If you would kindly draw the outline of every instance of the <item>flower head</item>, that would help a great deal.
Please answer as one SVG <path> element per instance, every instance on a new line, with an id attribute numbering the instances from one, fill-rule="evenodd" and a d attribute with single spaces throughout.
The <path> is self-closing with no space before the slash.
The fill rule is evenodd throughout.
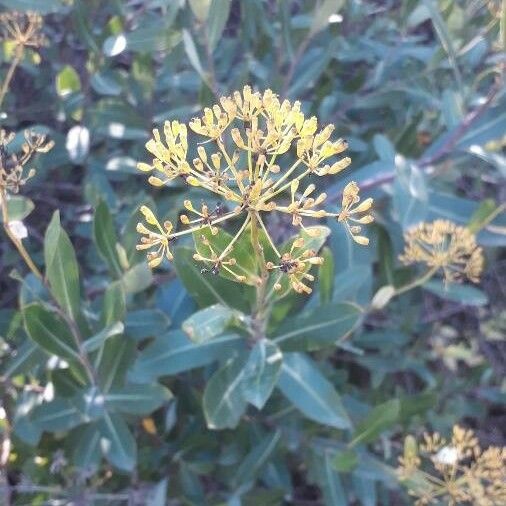
<path id="1" fill-rule="evenodd" d="M 482 249 L 477 246 L 475 236 L 466 228 L 446 220 L 437 220 L 431 223 L 423 223 L 408 231 L 405 235 L 405 249 L 400 258 L 404 264 L 409 265 L 416 263 L 422 263 L 431 268 L 436 268 L 442 270 L 446 282 L 457 282 L 467 278 L 474 282 L 478 282 L 483 268 L 483 256 Z"/>
<path id="2" fill-rule="evenodd" d="M 23 186 L 29 179 L 35 175 L 35 170 L 31 169 L 25 174 L 25 167 L 36 153 L 47 153 L 55 144 L 51 141 L 46 141 L 46 136 L 29 131 L 24 131 L 25 140 L 19 152 L 10 152 L 8 147 L 14 138 L 14 133 L 8 133 L 4 130 L 0 130 L 0 192 L 18 193 L 21 186 Z"/>
<path id="3" fill-rule="evenodd" d="M 270 235 L 267 218 L 269 213 L 275 212 L 288 216 L 298 232 L 313 233 L 318 227 L 307 227 L 312 221 L 332 217 L 344 223 L 359 244 L 367 244 L 367 239 L 359 234 L 361 225 L 372 222 L 371 214 L 359 217 L 355 214 L 370 210 L 372 199 L 367 199 L 361 206 L 351 207 L 359 200 L 349 203 L 350 189 L 345 190 L 347 196 L 341 211 L 335 212 L 323 208 L 328 195 L 318 191 L 318 181 L 304 183 L 304 179 L 313 175 L 323 177 L 336 174 L 348 166 L 351 159 L 339 156 L 347 149 L 347 142 L 341 139 L 332 140 L 334 127 L 330 125 L 320 127 L 315 117 L 307 118 L 301 110 L 301 103 L 282 100 L 269 89 L 259 94 L 246 85 L 243 90 L 221 98 L 218 104 L 204 109 L 203 116 L 190 120 L 188 131 L 184 124 L 174 121 L 165 123 L 163 139 L 158 129 L 153 131 L 153 137 L 145 146 L 153 158 L 151 163 L 139 163 L 137 168 L 150 174 L 148 182 L 157 187 L 165 185 L 178 178 L 188 185 L 213 194 L 219 200 L 217 205 L 204 202 L 197 206 L 187 199 L 184 203 L 185 211 L 180 217 L 182 230 L 170 233 L 168 237 L 193 233 L 197 239 L 202 229 L 209 229 L 212 235 L 207 237 L 208 251 L 197 251 L 195 259 L 206 264 L 204 271 L 225 273 L 237 281 L 256 284 L 259 274 L 248 275 L 241 271 L 241 264 L 231 256 L 235 246 L 260 227 L 278 259 L 272 263 L 271 272 L 294 261 L 300 267 L 290 269 L 291 287 L 305 293 L 309 288 L 304 284 L 313 277 L 305 270 L 309 260 L 319 258 L 316 251 L 307 257 L 301 254 L 295 259 L 282 258 Z M 217 245 L 223 226 L 231 219 L 241 220 L 238 234 L 229 238 L 230 244 L 220 249 Z M 188 160 L 188 152 L 196 152 L 197 156 L 192 161 Z M 354 195 L 358 200 L 358 186 L 353 182 Z"/>
<path id="4" fill-rule="evenodd" d="M 169 244 L 172 239 L 171 234 L 173 227 L 172 222 L 165 221 L 162 226 L 152 211 L 146 206 L 141 206 L 140 210 L 143 215 L 148 226 L 140 222 L 137 225 L 137 232 L 142 234 L 140 243 L 136 246 L 137 250 L 150 250 L 147 254 L 148 262 L 150 267 L 156 267 L 160 265 L 164 257 L 170 260 L 174 259 L 169 247 Z"/>
<path id="5" fill-rule="evenodd" d="M 32 12 L 23 12 L 12 11 L 0 13 L 0 40 L 10 41 L 17 47 L 32 47 L 37 48 L 45 45 L 46 39 L 41 32 L 43 24 L 43 19 L 39 14 Z"/>
<path id="6" fill-rule="evenodd" d="M 349 182 L 344 189 L 342 199 L 342 208 L 337 217 L 338 221 L 344 223 L 348 231 L 351 235 L 354 241 L 362 245 L 367 245 L 370 240 L 366 237 L 361 235 L 362 225 L 371 223 L 375 219 L 369 212 L 372 206 L 373 200 L 369 198 L 360 203 L 359 188 L 355 182 Z"/>
<path id="7" fill-rule="evenodd" d="M 315 250 L 305 248 L 305 243 L 304 238 L 298 237 L 293 242 L 288 252 L 282 254 L 277 264 L 270 262 L 267 263 L 267 270 L 274 272 L 278 271 L 280 274 L 273 287 L 277 292 L 283 289 L 282 279 L 284 275 L 289 279 L 289 285 L 295 292 L 309 294 L 313 291 L 306 282 L 314 282 L 314 276 L 309 273 L 309 271 L 313 265 L 321 265 L 324 259 L 318 255 Z"/>
<path id="8" fill-rule="evenodd" d="M 453 429 L 451 440 L 448 442 L 437 433 L 423 435 L 424 442 L 418 446 L 412 435 L 406 438 L 404 446 L 404 454 L 399 460 L 398 475 L 408 488 L 411 495 L 417 498 L 416 505 L 437 504 L 443 499 L 450 504 L 468 503 L 480 506 L 490 506 L 506 503 L 506 447 L 490 447 L 486 450 L 482 450 L 473 431 L 456 425 Z"/>

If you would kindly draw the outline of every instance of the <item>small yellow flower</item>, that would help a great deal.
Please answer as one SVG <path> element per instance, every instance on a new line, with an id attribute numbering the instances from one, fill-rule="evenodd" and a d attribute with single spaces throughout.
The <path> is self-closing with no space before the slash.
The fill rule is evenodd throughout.
<path id="1" fill-rule="evenodd" d="M 366 245 L 370 242 L 367 237 L 360 235 L 362 229 L 362 225 L 372 223 L 374 220 L 373 216 L 369 214 L 373 201 L 371 197 L 360 203 L 359 188 L 355 182 L 349 182 L 344 189 L 342 199 L 342 208 L 337 218 L 339 222 L 343 222 L 350 233 L 354 241 L 362 245 Z"/>
<path id="2" fill-rule="evenodd" d="M 153 268 L 159 266 L 165 257 L 170 261 L 174 258 L 169 247 L 171 239 L 171 234 L 173 227 L 172 223 L 168 221 L 164 222 L 163 227 L 159 222 L 152 211 L 146 206 L 141 206 L 140 210 L 144 217 L 146 222 L 151 228 L 149 228 L 144 224 L 139 222 L 137 225 L 137 232 L 142 234 L 141 241 L 136 247 L 137 250 L 149 250 L 156 249 L 148 252 L 147 256 L 149 266 Z"/>
<path id="3" fill-rule="evenodd" d="M 431 268 L 437 268 L 442 270 L 446 282 L 461 282 L 465 277 L 474 282 L 478 282 L 483 268 L 483 256 L 482 249 L 477 246 L 475 236 L 466 228 L 446 220 L 437 220 L 431 223 L 423 223 L 409 230 L 405 235 L 405 250 L 399 259 L 406 265 L 417 263 L 422 263 Z"/>

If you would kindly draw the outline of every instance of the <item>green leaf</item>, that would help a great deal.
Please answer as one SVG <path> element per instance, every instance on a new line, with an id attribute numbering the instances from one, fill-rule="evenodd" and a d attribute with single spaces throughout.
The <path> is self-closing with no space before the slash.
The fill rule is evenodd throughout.
<path id="1" fill-rule="evenodd" d="M 124 325 L 120 322 L 114 322 L 103 329 L 98 333 L 83 342 L 83 348 L 86 352 L 90 352 L 95 351 L 99 348 L 104 345 L 107 340 L 112 337 L 124 333 Z"/>
<path id="2" fill-rule="evenodd" d="M 334 264 L 332 252 L 329 247 L 324 247 L 320 254 L 324 259 L 323 265 L 319 269 L 319 276 L 318 278 L 319 282 L 320 298 L 321 304 L 327 304 L 331 302 L 334 286 Z"/>
<path id="3" fill-rule="evenodd" d="M 204 307 L 217 303 L 227 306 L 233 307 L 249 313 L 250 307 L 249 300 L 253 301 L 254 293 L 251 287 L 239 284 L 209 273 L 201 273 L 201 265 L 198 265 L 193 258 L 194 250 L 186 247 L 180 247 L 175 250 L 174 257 L 174 266 L 179 278 L 189 293 L 195 300 L 199 306 Z"/>
<path id="4" fill-rule="evenodd" d="M 316 7 L 314 13 L 309 35 L 309 38 L 328 26 L 329 22 L 329 17 L 333 14 L 338 13 L 344 4 L 344 0 L 322 0 Z"/>
<path id="5" fill-rule="evenodd" d="M 11 378 L 19 374 L 33 373 L 33 372 L 38 365 L 44 365 L 48 357 L 45 351 L 32 340 L 25 340 L 16 351 L 9 359 L 4 359 L 1 369 L 1 376 L 5 378 Z"/>
<path id="6" fill-rule="evenodd" d="M 150 337 L 157 337 L 165 333 L 170 324 L 170 320 L 164 312 L 154 309 L 142 309 L 140 310 L 128 312 L 125 323 L 126 327 L 126 334 L 136 340 L 141 340 Z"/>
<path id="7" fill-rule="evenodd" d="M 119 278 L 123 273 L 120 263 L 118 253 L 116 246 L 118 241 L 111 214 L 105 201 L 100 201 L 95 211 L 93 225 L 93 233 L 95 244 L 100 254 L 108 265 L 111 272 L 115 278 Z"/>
<path id="8" fill-rule="evenodd" d="M 399 155 L 395 158 L 396 178 L 394 184 L 394 188 L 393 203 L 395 218 L 405 230 L 417 224 L 426 218 L 428 210 L 428 194 L 426 176 L 422 170 L 413 163 L 409 162 Z"/>
<path id="9" fill-rule="evenodd" d="M 285 353 L 280 377 L 278 383 L 278 387 L 285 397 L 308 418 L 320 423 L 341 429 L 351 429 L 351 423 L 338 394 L 331 384 L 322 374 L 314 362 L 304 354 L 298 353 Z"/>
<path id="10" fill-rule="evenodd" d="M 258 409 L 262 409 L 269 398 L 278 380 L 281 369 L 283 355 L 277 346 L 272 342 L 266 339 L 262 339 L 256 343 L 250 353 L 244 369 L 244 377 L 242 381 L 243 396 L 247 402 L 253 405 Z"/>
<path id="11" fill-rule="evenodd" d="M 98 351 L 94 359 L 95 368 L 97 372 L 99 384 L 104 392 L 123 384 L 128 369 L 134 358 L 135 352 L 135 343 L 131 340 L 122 335 L 117 335 L 106 340 L 104 345 Z"/>
<path id="12" fill-rule="evenodd" d="M 119 388 L 113 389 L 103 396 L 108 410 L 139 415 L 147 415 L 154 411 L 169 401 L 172 397 L 172 393 L 166 388 L 158 384 L 145 385 L 135 384 L 127 384 Z"/>
<path id="13" fill-rule="evenodd" d="M 4 5 L 8 9 L 20 11 L 29 11 L 38 12 L 42 14 L 48 14 L 48 13 L 61 11 L 64 6 L 61 0 L 45 0 L 42 2 L 39 0 L 1 0 L 0 4 Z"/>
<path id="14" fill-rule="evenodd" d="M 41 430 L 52 432 L 66 431 L 84 422 L 84 418 L 76 406 L 68 399 L 57 398 L 49 402 L 36 406 L 30 414 L 30 420 L 35 426 Z"/>
<path id="15" fill-rule="evenodd" d="M 97 423 L 92 423 L 83 428 L 81 427 L 75 430 L 68 438 L 71 443 L 73 463 L 81 469 L 92 470 L 96 470 L 100 462 L 101 457 L 100 442 L 101 435 Z"/>
<path id="16" fill-rule="evenodd" d="M 477 209 L 473 213 L 469 222 L 468 227 L 471 232 L 475 234 L 482 229 L 497 212 L 498 207 L 493 199 L 484 199 L 481 203 Z"/>
<path id="17" fill-rule="evenodd" d="M 238 424 L 247 407 L 247 403 L 242 394 L 242 383 L 244 376 L 244 357 L 235 357 L 229 361 L 211 377 L 206 386 L 203 397 L 203 408 L 208 428 L 215 429 L 235 428 Z"/>
<path id="18" fill-rule="evenodd" d="M 26 330 L 31 339 L 48 352 L 63 358 L 80 361 L 80 357 L 76 342 L 71 331 L 64 320 L 38 303 L 33 303 L 23 308 L 23 314 Z"/>
<path id="19" fill-rule="evenodd" d="M 102 325 L 108 326 L 118 321 L 122 321 L 125 319 L 126 309 L 126 303 L 124 290 L 121 282 L 117 281 L 110 284 L 106 289 L 102 303 L 101 321 Z"/>
<path id="20" fill-rule="evenodd" d="M 358 425 L 354 434 L 353 439 L 350 445 L 353 446 L 359 443 L 367 443 L 372 441 L 378 437 L 382 432 L 392 426 L 398 419 L 400 411 L 400 401 L 397 399 L 393 399 L 384 403 L 374 407 L 364 420 Z"/>
<path id="21" fill-rule="evenodd" d="M 277 430 L 265 437 L 262 441 L 255 445 L 254 449 L 244 458 L 238 468 L 233 481 L 236 486 L 240 486 L 253 480 L 257 474 L 262 470 L 274 452 L 281 437 L 281 432 Z"/>
<path id="22" fill-rule="evenodd" d="M 425 415 L 427 411 L 435 406 L 438 400 L 438 396 L 436 392 L 432 391 L 427 391 L 419 394 L 408 396 L 402 396 L 400 399 L 400 407 L 399 420 L 404 423 L 408 422 L 416 415 Z"/>
<path id="23" fill-rule="evenodd" d="M 145 290 L 150 287 L 153 281 L 153 274 L 147 263 L 143 261 L 137 264 L 123 274 L 122 281 L 123 288 L 126 294 L 135 294 Z"/>
<path id="24" fill-rule="evenodd" d="M 211 3 L 211 0 L 189 0 L 189 4 L 195 17 L 202 23 L 206 21 L 209 11 Z"/>
<path id="25" fill-rule="evenodd" d="M 8 214 L 10 222 L 15 221 L 21 221 L 27 217 L 33 210 L 35 206 L 32 200 L 26 197 L 18 195 L 10 195 L 7 201 L 7 206 Z M 3 223 L 3 218 L 0 213 L 0 223 Z"/>
<path id="26" fill-rule="evenodd" d="M 47 229 L 44 240 L 44 254 L 46 269 L 46 275 L 53 295 L 62 308 L 74 321 L 78 321 L 80 313 L 80 299 L 79 274 L 77 261 L 74 249 L 67 234 L 60 225 L 60 218 L 59 211 L 55 211 L 52 219 Z"/>
<path id="27" fill-rule="evenodd" d="M 347 336 L 356 326 L 360 320 L 362 315 L 361 311 L 354 305 L 346 303 L 333 303 L 306 311 L 297 316 L 286 319 L 286 323 L 282 324 L 276 331 L 273 341 L 283 350 L 291 351 L 296 350 L 316 350 L 330 346 L 334 346 L 341 339 Z"/>
<path id="28" fill-rule="evenodd" d="M 343 451 L 339 451 L 333 456 L 332 461 L 332 467 L 338 472 L 343 473 L 347 473 L 354 469 L 358 462 L 358 458 L 356 454 L 353 450 L 345 450 Z"/>
<path id="29" fill-rule="evenodd" d="M 257 263 L 252 251 L 250 228 L 247 226 L 245 230 L 240 236 L 233 246 L 233 256 L 236 260 L 236 264 L 233 269 L 240 275 L 244 275 L 248 284 L 255 286 L 255 281 L 258 277 Z M 218 233 L 214 236 L 209 228 L 203 228 L 193 233 L 196 250 L 204 257 L 209 258 L 213 255 L 212 250 L 219 254 L 225 250 L 233 239 L 232 235 L 222 229 L 218 229 Z M 220 269 L 219 276 L 237 282 L 235 277 L 224 269 Z"/>
<path id="30" fill-rule="evenodd" d="M 223 333 L 225 330 L 238 315 L 236 311 L 224 306 L 220 304 L 215 304 L 197 312 L 183 322 L 182 327 L 183 331 L 189 336 L 191 340 L 197 343 L 203 343 Z"/>
<path id="31" fill-rule="evenodd" d="M 322 455 L 314 455 L 314 473 L 318 483 L 322 491 L 325 506 L 346 506 L 349 504 L 343 487 L 339 475 L 334 468 L 333 463 L 333 452 L 329 450 L 324 450 Z"/>
<path id="32" fill-rule="evenodd" d="M 126 423 L 121 416 L 113 414 L 106 414 L 98 425 L 101 436 L 100 445 L 103 453 L 107 460 L 113 465 L 122 470 L 128 471 L 132 471 L 136 463 L 137 455 L 137 449 L 135 440 Z"/>
<path id="33" fill-rule="evenodd" d="M 456 81 L 461 91 L 463 87 L 462 79 L 458 65 L 457 57 L 457 53 L 453 44 L 453 37 L 439 11 L 439 9 L 434 0 L 423 0 L 423 4 L 429 12 L 433 25 L 443 47 L 448 56 L 449 61 L 454 73 Z"/>
<path id="34" fill-rule="evenodd" d="M 202 66 L 195 43 L 190 32 L 186 29 L 183 29 L 182 34 L 182 38 L 186 54 L 191 65 L 201 78 L 203 82 L 210 86 L 209 79 Z"/>
<path id="35" fill-rule="evenodd" d="M 423 288 L 444 299 L 460 303 L 464 305 L 477 306 L 483 306 L 488 304 L 488 297 L 483 291 L 473 286 L 466 284 L 460 284 L 454 283 L 446 285 L 441 281 L 437 280 L 431 280 L 424 284 Z"/>
<path id="36" fill-rule="evenodd" d="M 245 345 L 244 338 L 236 334 L 226 334 L 201 344 L 192 343 L 182 331 L 174 331 L 158 338 L 140 353 L 129 374 L 130 380 L 138 382 L 148 382 L 162 376 L 173 375 L 209 364 L 221 359 L 226 356 L 230 356 L 243 349 Z"/>
<path id="37" fill-rule="evenodd" d="M 64 97 L 68 95 L 81 89 L 81 84 L 79 76 L 72 66 L 67 65 L 57 74 L 56 81 L 56 91 L 60 97 Z"/>
<path id="38" fill-rule="evenodd" d="M 230 14 L 231 0 L 212 0 L 207 19 L 207 26 L 208 34 L 207 39 L 211 53 L 215 49 L 221 37 Z"/>

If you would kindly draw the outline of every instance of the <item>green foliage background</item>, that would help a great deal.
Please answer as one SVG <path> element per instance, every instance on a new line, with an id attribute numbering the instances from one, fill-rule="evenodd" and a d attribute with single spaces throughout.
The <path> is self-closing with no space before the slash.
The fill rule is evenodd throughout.
<path id="1" fill-rule="evenodd" d="M 30 126 L 57 142 L 52 151 L 36 159 L 37 176 L 9 203 L 11 218 L 25 221 L 30 236 L 24 243 L 47 275 L 47 287 L 29 274 L 2 235 L 0 269 L 0 378 L 3 440 L 11 443 L 11 458 L 2 471 L 4 498 L 13 504 L 137 504 L 147 505 L 408 504 L 394 471 L 404 436 L 431 427 L 446 432 L 457 421 L 473 426 L 485 443 L 504 444 L 504 343 L 505 213 L 488 223 L 487 218 L 505 198 L 506 105 L 504 87 L 505 10 L 499 1 L 467 1 L 223 0 L 0 0 L 4 9 L 35 10 L 44 14 L 48 45 L 37 55 L 29 52 L 14 79 L 0 118 L 2 128 L 19 132 Z M 135 248 L 139 204 L 148 202 L 173 220 L 190 192 L 182 183 L 161 191 L 148 187 L 134 165 L 147 157 L 143 147 L 153 127 L 168 119 L 188 120 L 206 105 L 248 83 L 303 102 L 305 111 L 335 125 L 339 136 L 348 138 L 353 165 L 325 191 L 337 203 L 346 182 L 357 180 L 364 196 L 374 196 L 376 219 L 369 248 L 356 247 L 342 229 L 332 223 L 318 284 L 310 297 L 293 299 L 274 313 L 267 345 L 250 350 L 239 323 L 247 315 L 246 292 L 240 285 L 202 275 L 182 240 L 174 264 L 152 274 Z M 374 294 L 385 284 L 401 285 L 415 275 L 398 263 L 403 229 L 440 217 L 479 229 L 478 241 L 486 250 L 486 270 L 481 286 L 456 285 L 447 290 L 436 280 L 393 301 L 377 312 L 369 309 Z M 5 69 L 10 58 L 4 44 L 1 58 Z M 191 341 L 184 330 L 190 326 L 197 333 Z"/>

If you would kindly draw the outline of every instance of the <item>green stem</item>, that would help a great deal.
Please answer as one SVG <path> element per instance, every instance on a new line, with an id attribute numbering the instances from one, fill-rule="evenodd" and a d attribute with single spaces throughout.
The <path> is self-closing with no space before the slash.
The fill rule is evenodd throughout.
<path id="1" fill-rule="evenodd" d="M 424 284 L 431 279 L 433 275 L 438 271 L 438 267 L 432 267 L 425 275 L 401 287 L 395 289 L 394 296 L 397 296 L 419 286 Z"/>
<path id="2" fill-rule="evenodd" d="M 256 289 L 256 299 L 254 311 L 252 316 L 251 331 L 254 341 L 258 341 L 265 337 L 268 314 L 267 293 L 267 284 L 269 275 L 266 264 L 262 247 L 260 243 L 259 230 L 259 222 L 256 212 L 250 210 L 251 228 L 251 240 L 255 257 L 260 268 L 260 279 Z"/>
<path id="3" fill-rule="evenodd" d="M 10 228 L 9 223 L 10 219 L 8 213 L 7 200 L 6 195 L 4 191 L 0 190 L 0 204 L 2 212 L 3 226 L 5 232 L 29 268 L 35 276 L 39 279 L 43 278 L 42 274 L 33 261 L 24 246 L 21 240 L 14 234 Z"/>
<path id="4" fill-rule="evenodd" d="M 0 107 L 2 106 L 5 96 L 8 90 L 16 69 L 22 59 L 23 55 L 23 46 L 19 44 L 16 48 L 16 52 L 15 56 L 12 61 L 8 70 L 4 81 L 0 89 Z"/>

